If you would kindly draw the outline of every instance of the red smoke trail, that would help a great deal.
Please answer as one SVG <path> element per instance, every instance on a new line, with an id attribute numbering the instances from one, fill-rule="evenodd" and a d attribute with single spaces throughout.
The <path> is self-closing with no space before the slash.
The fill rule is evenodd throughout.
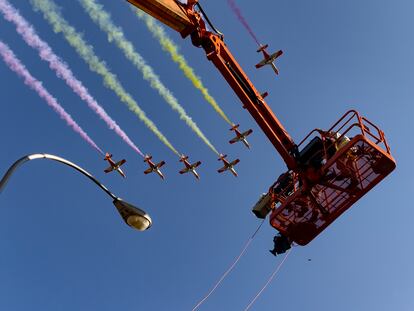
<path id="1" fill-rule="evenodd" d="M 229 5 L 245 28 L 255 41 L 259 47 L 260 45 L 260 43 L 258 39 L 254 33 L 244 17 L 243 16 L 240 9 L 239 9 L 234 0 L 227 0 L 227 1 Z"/>
<path id="2" fill-rule="evenodd" d="M 38 95 L 45 100 L 48 105 L 57 113 L 58 113 L 61 118 L 66 121 L 67 125 L 69 126 L 83 138 L 87 142 L 100 153 L 103 155 L 102 151 L 96 144 L 83 130 L 72 118 L 63 108 L 51 94 L 45 89 L 40 81 L 34 78 L 6 44 L 0 41 L 0 54 L 5 62 L 11 70 L 15 72 L 19 76 L 24 79 L 25 84 L 37 92 Z"/>
<path id="3" fill-rule="evenodd" d="M 74 75 L 70 69 L 53 51 L 49 45 L 38 36 L 32 25 L 31 26 L 7 0 L 0 0 L 0 9 L 5 19 L 15 24 L 16 30 L 27 44 L 38 51 L 40 57 L 49 63 L 50 68 L 55 71 L 57 76 L 63 79 L 72 90 L 83 100 L 87 103 L 88 107 L 92 110 L 106 123 L 108 127 L 121 137 L 129 146 L 142 156 L 144 156 L 140 149 L 135 145 L 124 131 L 120 127 L 106 112 L 90 94 L 81 82 Z"/>

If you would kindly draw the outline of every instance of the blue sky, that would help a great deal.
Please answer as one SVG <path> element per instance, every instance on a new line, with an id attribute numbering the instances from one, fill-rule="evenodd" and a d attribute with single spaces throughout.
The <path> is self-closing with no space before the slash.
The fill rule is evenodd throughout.
<path id="1" fill-rule="evenodd" d="M 243 128 L 253 128 L 251 152 L 240 145 L 230 146 L 228 127 L 190 84 L 130 10 L 126 1 L 101 1 L 114 19 L 219 151 L 241 159 L 238 169 L 239 177 L 217 174 L 218 162 L 215 155 L 184 124 L 89 18 L 77 1 L 58 1 L 65 18 L 81 32 L 161 130 L 179 150 L 202 162 L 200 182 L 176 172 L 181 168 L 178 160 L 118 99 L 85 64 L 59 34 L 55 34 L 40 14 L 33 11 L 29 2 L 13 0 L 13 4 L 70 67 L 98 101 L 142 149 L 167 162 L 164 182 L 155 176 L 143 176 L 145 166 L 141 159 L 97 118 L 23 41 L 10 23 L 0 18 L 0 39 L 9 45 L 28 68 L 100 146 L 118 158 L 125 157 L 127 179 L 104 174 L 105 163 L 97 153 L 59 119 L 56 114 L 0 61 L 0 121 L 2 132 L 1 172 L 24 154 L 45 152 L 65 157 L 90 171 L 119 196 L 145 209 L 153 219 L 153 226 L 147 233 L 135 232 L 123 224 L 107 196 L 79 174 L 58 164 L 44 161 L 32 162 L 18 171 L 0 197 L 0 310 L 30 310 L 191 310 L 238 254 L 259 223 L 250 211 L 252 206 L 285 169 L 283 161 L 203 52 L 172 31 L 167 30 L 226 113 Z M 414 309 L 414 270 L 412 266 L 414 251 L 410 238 L 414 233 L 411 194 L 414 189 L 412 178 L 412 144 L 409 140 L 412 124 L 414 89 L 414 44 L 412 38 L 414 4 L 408 0 L 384 1 L 267 1 L 257 2 L 238 0 L 238 4 L 261 41 L 269 44 L 271 50 L 283 49 L 285 53 L 279 60 L 280 76 L 276 77 L 270 67 L 257 70 L 253 67 L 260 59 L 253 41 L 223 1 L 201 2 L 210 18 L 225 35 L 226 43 L 257 88 L 270 93 L 267 102 L 295 140 L 299 141 L 314 127 L 327 128 L 348 109 L 355 108 L 383 129 L 397 161 L 397 170 L 359 201 L 308 246 L 295 248 L 279 275 L 257 301 L 252 310 L 395 310 L 406 311 Z M 243 310 L 281 260 L 268 254 L 275 231 L 266 222 L 235 270 L 199 310 Z"/>

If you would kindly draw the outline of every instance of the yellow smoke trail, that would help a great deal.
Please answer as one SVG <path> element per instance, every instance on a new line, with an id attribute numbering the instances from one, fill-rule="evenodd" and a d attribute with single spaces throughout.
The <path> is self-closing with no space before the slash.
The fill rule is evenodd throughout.
<path id="1" fill-rule="evenodd" d="M 98 58 L 94 52 L 92 47 L 83 39 L 81 34 L 76 31 L 61 15 L 59 9 L 53 1 L 47 0 L 31 0 L 34 9 L 42 12 L 44 17 L 49 23 L 52 26 L 55 33 L 62 33 L 68 42 L 88 65 L 91 70 L 99 74 L 103 79 L 105 86 L 113 91 L 120 99 L 133 113 L 137 115 L 140 120 L 170 149 L 176 154 L 180 155 L 178 152 L 150 119 L 146 115 L 129 93 L 127 93 L 114 74 L 110 72 L 105 63 Z"/>
<path id="2" fill-rule="evenodd" d="M 142 74 L 144 79 L 148 81 L 151 87 L 155 89 L 168 104 L 180 115 L 180 119 L 183 120 L 210 149 L 218 155 L 218 152 L 211 142 L 210 142 L 197 125 L 188 115 L 182 106 L 178 102 L 170 90 L 167 89 L 153 70 L 136 50 L 131 42 L 126 39 L 122 29 L 114 24 L 109 14 L 104 10 L 103 6 L 98 3 L 94 0 L 79 0 L 81 4 L 94 22 L 99 26 L 101 30 L 107 33 L 109 42 L 114 42 L 119 49 L 123 52 L 125 56 Z"/>
<path id="3" fill-rule="evenodd" d="M 168 52 L 170 55 L 172 60 L 177 63 L 179 67 L 186 77 L 192 82 L 193 86 L 199 90 L 202 94 L 205 99 L 214 109 L 228 124 L 233 125 L 233 124 L 224 112 L 220 107 L 214 98 L 210 95 L 208 90 L 203 84 L 200 78 L 195 74 L 193 69 L 187 62 L 185 58 L 178 50 L 179 48 L 165 32 L 163 27 L 153 18 L 149 15 L 145 13 L 141 10 L 134 7 L 133 8 L 139 18 L 144 21 L 148 29 L 154 37 L 158 40 L 164 51 Z"/>

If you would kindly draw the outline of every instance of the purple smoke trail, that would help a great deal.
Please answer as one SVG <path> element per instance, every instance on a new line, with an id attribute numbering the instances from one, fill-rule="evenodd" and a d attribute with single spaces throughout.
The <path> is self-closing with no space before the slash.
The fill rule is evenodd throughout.
<path id="1" fill-rule="evenodd" d="M 65 120 L 68 126 L 69 126 L 76 132 L 86 141 L 99 152 L 103 154 L 102 150 L 98 147 L 95 143 L 83 130 L 72 118 L 63 108 L 51 94 L 43 87 L 41 82 L 33 77 L 6 44 L 0 41 L 0 53 L 4 61 L 12 71 L 14 71 L 16 74 L 24 79 L 25 84 L 37 92 L 40 97 L 44 99 L 47 103 L 55 112 L 59 114 L 61 118 Z"/>
<path id="2" fill-rule="evenodd" d="M 143 157 L 145 156 L 136 145 L 131 140 L 128 136 L 97 102 L 89 93 L 87 89 L 83 85 L 73 74 L 66 64 L 55 54 L 49 45 L 38 36 L 32 25 L 22 17 L 16 9 L 6 0 L 0 0 L 0 9 L 5 19 L 15 24 L 17 31 L 28 45 L 37 50 L 41 58 L 49 63 L 50 68 L 53 69 L 58 77 L 63 79 L 66 83 L 79 97 L 87 103 L 88 107 L 94 111 L 107 125 L 112 130 L 118 135 L 134 150 Z"/>
<path id="3" fill-rule="evenodd" d="M 252 37 L 259 46 L 260 46 L 260 43 L 258 39 L 254 33 L 244 17 L 243 16 L 240 9 L 238 7 L 234 0 L 227 0 L 228 3 L 231 8 L 234 12 L 238 18 L 239 20 L 247 30 Z"/>

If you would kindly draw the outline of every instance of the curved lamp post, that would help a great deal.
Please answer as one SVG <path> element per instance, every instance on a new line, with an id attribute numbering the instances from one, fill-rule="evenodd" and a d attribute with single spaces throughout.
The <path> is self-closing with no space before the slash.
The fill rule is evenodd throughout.
<path id="1" fill-rule="evenodd" d="M 8 181 L 16 169 L 26 162 L 37 159 L 48 159 L 62 163 L 75 169 L 87 177 L 97 185 L 112 198 L 114 206 L 115 206 L 123 219 L 129 226 L 140 231 L 147 230 L 152 225 L 152 221 L 149 215 L 144 211 L 122 200 L 111 192 L 92 175 L 84 169 L 69 161 L 58 156 L 47 154 L 30 154 L 32 155 L 27 155 L 16 161 L 8 170 L 0 181 L 0 194 Z"/>

